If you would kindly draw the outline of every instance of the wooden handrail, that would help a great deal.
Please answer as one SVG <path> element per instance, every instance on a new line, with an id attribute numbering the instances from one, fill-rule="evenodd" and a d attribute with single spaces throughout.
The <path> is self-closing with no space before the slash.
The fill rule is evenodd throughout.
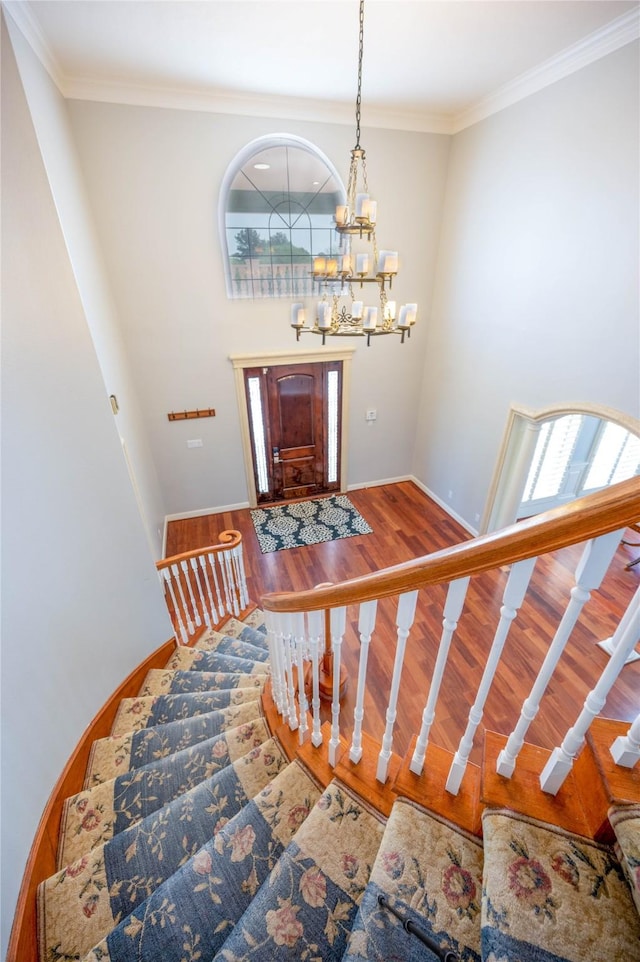
<path id="1" fill-rule="evenodd" d="M 299 592 L 268 593 L 261 598 L 263 609 L 276 612 L 302 612 L 335 607 L 398 595 L 409 591 L 471 575 L 564 548 L 630 525 L 640 519 L 640 477 L 635 477 L 574 501 L 566 505 L 516 523 L 506 528 L 410 561 L 328 587 L 324 586 Z"/>
<path id="2" fill-rule="evenodd" d="M 219 544 L 205 547 L 162 559 L 155 563 L 157 570 L 162 570 L 174 564 L 207 554 L 223 552 L 237 546 L 242 540 L 242 536 L 240 532 L 236 530 L 228 530 L 222 532 L 219 536 Z"/>

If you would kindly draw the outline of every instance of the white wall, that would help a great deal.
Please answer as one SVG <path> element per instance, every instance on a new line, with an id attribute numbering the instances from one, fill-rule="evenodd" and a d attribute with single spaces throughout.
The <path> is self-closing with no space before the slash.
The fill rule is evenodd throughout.
<path id="1" fill-rule="evenodd" d="M 432 320 L 428 334 L 414 468 L 415 476 L 473 526 L 481 515 L 511 402 L 535 409 L 554 403 L 577 401 L 599 403 L 638 417 L 640 400 L 639 351 L 638 43 L 627 46 L 454 137 L 450 160 Z"/>
<path id="2" fill-rule="evenodd" d="M 145 417 L 145 423 L 169 514 L 246 502 L 247 495 L 230 354 L 296 348 L 289 322 L 290 300 L 227 300 L 218 232 L 218 192 L 224 173 L 238 151 L 254 138 L 268 133 L 291 133 L 316 143 L 345 177 L 354 133 L 349 127 L 87 102 L 69 103 L 72 128 Z M 370 189 L 378 201 L 380 247 L 399 249 L 403 263 L 393 290 L 399 301 L 419 301 L 422 315 L 408 345 L 394 337 L 374 339 L 370 348 L 359 341 L 353 364 L 348 482 L 354 484 L 407 475 L 411 469 L 420 386 L 449 141 L 449 137 L 364 129 L 362 141 L 367 151 Z M 168 423 L 166 415 L 170 410 L 215 407 L 216 419 Z M 363 415 L 369 406 L 378 409 L 378 422 L 366 427 Z M 300 342 L 300 349 L 319 348 L 320 340 L 309 335 Z M 203 448 L 186 449 L 187 438 L 202 437 Z"/>
<path id="3" fill-rule="evenodd" d="M 115 394 L 120 408 L 116 423 L 124 442 L 140 496 L 139 506 L 146 526 L 150 548 L 155 559 L 161 557 L 162 531 L 165 511 L 156 470 L 147 440 L 134 381 L 119 328 L 119 322 L 87 204 L 83 181 L 70 132 L 66 102 L 9 14 L 7 24 L 35 129 L 79 292 L 102 372 L 106 395 Z"/>
<path id="4" fill-rule="evenodd" d="M 118 684 L 145 656 L 173 635 L 120 448 L 120 443 L 6 30 L 2 24 L 2 624 L 2 907 L 1 953 L 4 958 L 19 885 L 32 839 L 48 795 L 85 727 Z"/>

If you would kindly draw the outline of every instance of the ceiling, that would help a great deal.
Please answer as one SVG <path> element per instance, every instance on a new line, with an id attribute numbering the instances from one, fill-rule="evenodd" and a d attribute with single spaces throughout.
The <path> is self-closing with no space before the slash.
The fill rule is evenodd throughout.
<path id="1" fill-rule="evenodd" d="M 323 116 L 346 122 L 353 116 L 357 74 L 358 0 L 9 0 L 4 5 L 33 43 L 65 96 L 262 113 L 266 111 L 312 119 Z M 365 0 L 362 125 L 404 126 L 408 129 L 458 129 L 540 87 L 638 36 L 639 3 L 605 0 Z"/>

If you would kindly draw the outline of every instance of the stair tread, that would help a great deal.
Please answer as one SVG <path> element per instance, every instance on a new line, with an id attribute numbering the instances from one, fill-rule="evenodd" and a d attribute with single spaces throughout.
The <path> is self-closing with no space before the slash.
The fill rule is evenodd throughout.
<path id="1" fill-rule="evenodd" d="M 209 629 L 198 639 L 195 646 L 207 650 L 220 650 L 219 646 L 221 641 L 225 639 L 234 639 L 255 649 L 269 652 L 266 630 L 260 630 L 237 619 L 231 619 L 220 629 Z"/>
<path id="2" fill-rule="evenodd" d="M 640 804 L 626 806 L 613 806 L 609 811 L 609 819 L 616 837 L 615 851 L 624 871 L 637 909 L 640 914 Z"/>
<path id="3" fill-rule="evenodd" d="M 468 962 L 480 959 L 480 919 L 482 888 L 483 846 L 478 838 L 407 799 L 398 799 L 394 804 L 371 874 L 371 878 L 354 924 L 344 962 L 362 962 L 393 957 L 411 959 L 421 947 L 413 935 L 404 931 L 400 922 L 377 902 L 380 895 L 427 931 L 441 947 L 453 950 Z"/>
<path id="4" fill-rule="evenodd" d="M 335 779 L 326 789 L 316 805 L 280 858 L 273 871 L 214 958 L 218 960 L 238 960 L 251 957 L 251 948 L 260 944 L 262 956 L 271 960 L 297 958 L 320 958 L 337 962 L 343 955 L 351 925 L 365 889 L 384 830 L 384 821 L 351 794 Z"/>
<path id="5" fill-rule="evenodd" d="M 166 670 L 190 670 L 206 672 L 216 672 L 223 671 L 240 672 L 250 675 L 258 673 L 268 673 L 269 668 L 266 662 L 246 659 L 227 654 L 220 654 L 215 651 L 203 651 L 196 648 L 180 647 L 175 650 L 165 667 Z"/>
<path id="6" fill-rule="evenodd" d="M 41 884 L 38 895 L 40 958 L 47 959 L 54 955 L 69 958 L 85 954 L 142 901 L 197 851 L 252 798 L 266 786 L 287 765 L 287 759 L 275 740 L 271 738 L 208 779 L 88 853 Z"/>
<path id="7" fill-rule="evenodd" d="M 182 751 L 110 780 L 67 799 L 62 816 L 58 858 L 59 869 L 71 863 L 91 849 L 195 786 L 269 738 L 270 734 L 264 722 L 260 720 L 254 723 L 250 739 L 244 726 L 223 733 Z"/>
<path id="8" fill-rule="evenodd" d="M 496 958 L 522 958 L 523 962 L 560 958 L 569 962 L 583 962 L 587 945 L 590 962 L 626 962 L 637 957 L 640 940 L 640 920 L 619 864 L 611 848 L 565 830 L 507 810 L 488 810 L 482 815 L 485 845 L 484 894 L 482 913 L 482 945 L 485 958 L 493 952 Z"/>
<path id="9" fill-rule="evenodd" d="M 255 701 L 259 694 L 255 687 L 247 688 L 222 689 L 209 692 L 194 692 L 171 695 L 153 695 L 122 699 L 111 730 L 111 735 L 118 735 L 153 727 L 183 718 L 192 717 L 230 706 L 242 704 L 248 701 Z"/>
<path id="10" fill-rule="evenodd" d="M 185 943 L 196 946 L 202 960 L 209 960 L 224 941 L 229 930 L 247 907 L 285 848 L 315 804 L 321 794 L 301 764 L 294 761 L 281 771 L 265 789 L 249 802 L 201 849 L 114 929 L 104 940 L 85 956 L 85 962 L 157 962 L 161 957 L 164 962 L 178 962 L 185 957 Z M 161 927 L 161 919 L 170 915 L 173 921 Z M 154 918 L 159 924 L 146 924 Z"/>
<path id="11" fill-rule="evenodd" d="M 239 705 L 215 710 L 211 712 L 146 728 L 140 731 L 130 732 L 95 740 L 87 768 L 84 787 L 88 788 L 121 774 L 141 767 L 153 761 L 176 753 L 185 748 L 213 737 L 227 730 L 248 724 L 261 717 L 260 700 L 256 700 Z"/>
<path id="12" fill-rule="evenodd" d="M 157 669 L 151 669 L 147 674 L 139 692 L 139 696 L 162 694 L 174 694 L 194 692 L 214 691 L 221 687 L 227 688 L 254 687 L 261 690 L 266 683 L 267 677 L 264 673 L 248 674 L 243 672 L 207 671 L 200 672 L 185 670 Z"/>

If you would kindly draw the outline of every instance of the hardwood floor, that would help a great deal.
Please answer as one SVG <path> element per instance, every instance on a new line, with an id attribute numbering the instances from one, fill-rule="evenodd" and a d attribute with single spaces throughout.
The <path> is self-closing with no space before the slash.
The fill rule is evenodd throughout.
<path id="1" fill-rule="evenodd" d="M 324 582 L 338 582 L 423 555 L 470 538 L 467 532 L 410 481 L 349 492 L 349 497 L 373 529 L 373 534 L 261 555 L 248 509 L 171 522 L 168 527 L 167 556 L 216 543 L 220 531 L 231 528 L 242 532 L 250 598 L 258 604 L 262 595 L 271 591 L 300 590 Z M 610 636 L 640 581 L 640 565 L 625 571 L 625 565 L 640 555 L 640 548 L 621 545 L 600 590 L 593 593 L 574 630 L 526 739 L 547 749 L 556 746 L 573 723 L 609 658 L 595 643 Z M 538 559 L 527 597 L 512 627 L 485 708 L 482 726 L 507 735 L 515 725 L 522 702 L 530 690 L 567 603 L 581 550 L 578 546 Z M 507 573 L 499 569 L 473 578 L 451 650 L 430 739 L 446 749 L 455 750 L 463 733 L 494 634 Z M 415 622 L 408 641 L 394 735 L 393 750 L 402 755 L 419 726 L 441 635 L 445 585 L 420 592 Z M 390 599 L 379 603 L 377 625 L 370 651 L 364 729 L 379 739 L 382 735 L 395 651 L 395 603 Z M 625 667 L 610 694 L 602 715 L 631 722 L 640 710 L 640 661 Z M 341 723 L 345 735 L 351 732 L 355 697 L 359 646 L 356 632 L 357 610 L 349 609 L 349 627 L 342 650 L 351 681 L 342 706 Z M 471 760 L 481 760 L 482 736 L 477 737 Z M 639 542 L 638 534 L 630 531 L 628 541 Z"/>

